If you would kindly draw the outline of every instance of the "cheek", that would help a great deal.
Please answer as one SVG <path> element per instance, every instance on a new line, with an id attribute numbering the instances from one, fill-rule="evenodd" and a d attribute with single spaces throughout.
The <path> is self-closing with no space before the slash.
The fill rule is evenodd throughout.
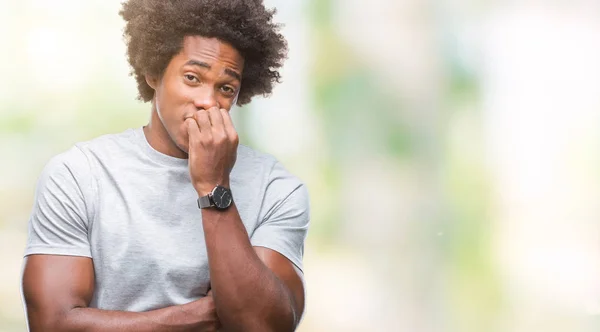
<path id="1" fill-rule="evenodd" d="M 218 97 L 217 100 L 217 102 L 220 108 L 223 108 L 229 111 L 235 105 L 237 98 L 237 96 L 235 99 L 231 99 L 224 97 Z"/>
<path id="2" fill-rule="evenodd" d="M 169 94 L 168 98 L 169 102 L 173 107 L 177 108 L 181 108 L 189 106 L 189 104 L 193 104 L 194 98 L 194 88 L 189 86 L 184 83 L 179 81 L 174 81 L 169 87 L 168 94 Z"/>
<path id="3" fill-rule="evenodd" d="M 156 104 L 157 110 L 161 113 L 161 117 L 170 118 L 175 118 L 179 119 L 189 106 L 191 104 L 193 104 L 192 92 L 190 88 L 184 84 L 179 84 L 176 82 L 168 82 L 156 91 Z"/>

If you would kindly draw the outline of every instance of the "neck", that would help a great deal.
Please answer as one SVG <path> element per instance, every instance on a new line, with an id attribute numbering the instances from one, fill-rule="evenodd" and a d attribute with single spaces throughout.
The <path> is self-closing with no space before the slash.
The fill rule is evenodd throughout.
<path id="1" fill-rule="evenodd" d="M 152 102 L 152 107 L 151 116 L 148 125 L 144 126 L 143 129 L 146 139 L 152 148 L 161 153 L 177 158 L 186 159 L 188 158 L 188 154 L 178 148 L 171 138 L 159 117 L 155 104 Z"/>

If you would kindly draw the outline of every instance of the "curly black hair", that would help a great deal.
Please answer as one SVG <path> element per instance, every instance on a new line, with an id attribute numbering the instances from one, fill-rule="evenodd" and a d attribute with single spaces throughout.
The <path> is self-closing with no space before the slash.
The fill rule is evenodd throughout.
<path id="1" fill-rule="evenodd" d="M 138 83 L 139 99 L 145 102 L 152 100 L 155 91 L 146 83 L 145 76 L 161 77 L 171 59 L 182 50 L 184 36 L 197 35 L 209 38 L 216 38 L 232 45 L 241 54 L 245 61 L 242 84 L 240 90 L 237 104 L 241 106 L 250 102 L 253 96 L 271 94 L 274 83 L 280 83 L 279 69 L 287 55 L 287 44 L 283 36 L 279 33 L 280 25 L 273 22 L 273 17 L 276 11 L 265 8 L 262 0 L 130 0 L 123 3 L 123 8 L 119 13 L 125 21 L 124 37 L 128 48 L 128 60 L 132 68 L 132 74 Z"/>

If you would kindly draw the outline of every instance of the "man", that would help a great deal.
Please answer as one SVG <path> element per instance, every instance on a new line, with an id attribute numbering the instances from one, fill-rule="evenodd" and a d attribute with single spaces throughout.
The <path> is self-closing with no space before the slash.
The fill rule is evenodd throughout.
<path id="1" fill-rule="evenodd" d="M 254 95 L 270 93 L 286 54 L 286 44 L 272 20 L 275 11 L 266 10 L 261 0 L 128 0 L 120 13 L 126 22 L 125 34 L 129 58 L 142 100 L 152 104 L 150 121 L 146 126 L 80 143 L 55 157 L 46 165 L 38 182 L 31 218 L 23 277 L 23 292 L 30 331 L 287 331 L 296 329 L 304 309 L 304 291 L 301 271 L 303 247 L 309 221 L 308 196 L 305 186 L 272 157 L 238 145 L 238 138 L 228 112 L 234 104 L 247 104 Z"/>

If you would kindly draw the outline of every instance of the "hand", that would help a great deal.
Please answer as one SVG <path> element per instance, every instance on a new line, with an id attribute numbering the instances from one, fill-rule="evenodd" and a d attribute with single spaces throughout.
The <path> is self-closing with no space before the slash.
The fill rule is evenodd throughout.
<path id="1" fill-rule="evenodd" d="M 188 150 L 190 174 L 192 182 L 199 196 L 204 196 L 210 193 L 216 185 L 221 185 L 229 188 L 229 175 L 235 163 L 239 139 L 229 114 L 227 110 L 214 107 L 208 110 L 201 110 L 196 112 L 193 118 L 191 117 L 185 120 L 186 122 L 189 140 Z"/>
<path id="2" fill-rule="evenodd" d="M 212 292 L 209 291 L 205 297 L 193 302 L 183 305 L 182 310 L 188 313 L 192 316 L 195 316 L 195 320 L 199 322 L 198 324 L 193 324 L 196 326 L 189 332 L 216 332 L 221 328 L 221 324 L 218 318 L 214 301 L 212 296 Z"/>

